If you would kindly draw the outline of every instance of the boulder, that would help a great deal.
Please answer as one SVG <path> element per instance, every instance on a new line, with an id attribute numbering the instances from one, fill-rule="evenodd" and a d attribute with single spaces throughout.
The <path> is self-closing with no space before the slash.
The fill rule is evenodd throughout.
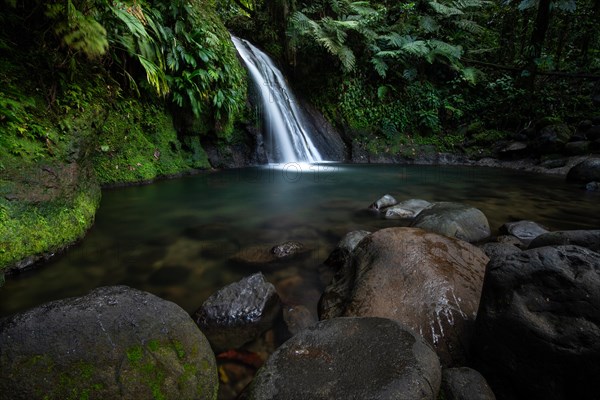
<path id="1" fill-rule="evenodd" d="M 393 206 L 389 207 L 385 209 L 385 219 L 409 219 L 413 218 L 417 215 L 424 209 L 430 206 L 432 204 L 427 201 L 419 199 L 411 199 L 399 203 Z"/>
<path id="2" fill-rule="evenodd" d="M 572 230 L 568 231 L 560 231 L 550 232 L 539 236 L 530 243 L 528 248 L 530 249 L 548 246 L 569 245 L 575 245 L 588 248 L 593 251 L 600 252 L 600 230 Z"/>
<path id="3" fill-rule="evenodd" d="M 586 131 L 586 135 L 589 140 L 596 140 L 600 139 L 600 125 L 593 125 Z"/>
<path id="4" fill-rule="evenodd" d="M 600 191 L 600 182 L 590 182 L 586 185 L 585 190 L 591 192 Z"/>
<path id="5" fill-rule="evenodd" d="M 215 358 L 207 340 L 186 312 L 175 304 L 161 299 L 151 294 L 124 286 L 96 288 L 86 296 L 54 301 L 16 315 L 0 320 L 0 399 L 22 400 L 41 399 L 78 399 L 82 398 L 107 399 L 216 399 L 218 386 Z"/>
<path id="6" fill-rule="evenodd" d="M 388 193 L 373 203 L 369 206 L 369 209 L 377 210 L 378 211 L 384 209 L 384 208 L 392 206 L 398 203 L 396 199 L 390 195 Z"/>
<path id="7" fill-rule="evenodd" d="M 491 242 L 484 244 L 480 247 L 490 259 L 497 258 L 495 257 L 510 255 L 518 253 L 522 251 L 514 245 L 505 243 L 497 243 Z"/>
<path id="8" fill-rule="evenodd" d="M 223 351 L 229 349 L 238 348 L 255 339 L 262 333 L 271 327 L 281 309 L 279 299 L 274 286 L 266 281 L 262 273 L 257 273 L 228 285 L 209 297 L 195 313 L 193 317 L 199 327 L 205 334 L 215 352 Z"/>
<path id="9" fill-rule="evenodd" d="M 504 224 L 499 228 L 502 233 L 513 235 L 526 245 L 538 236 L 549 232 L 546 228 L 532 221 L 522 220 L 523 221 L 509 222 Z"/>
<path id="10" fill-rule="evenodd" d="M 514 141 L 509 143 L 504 146 L 498 151 L 498 155 L 502 158 L 509 159 L 521 158 L 526 155 L 529 149 L 527 143 L 520 141 Z"/>
<path id="11" fill-rule="evenodd" d="M 488 265 L 477 320 L 477 332 L 475 336 L 475 346 L 481 369 L 499 398 L 532 398 L 552 400 L 565 399 L 596 399 L 600 390 L 600 275 L 600 254 L 579 246 L 538 247 L 512 255 L 492 259 Z"/>
<path id="12" fill-rule="evenodd" d="M 344 316 L 375 316 L 393 319 L 410 327 L 423 336 L 436 350 L 443 364 L 448 365 L 464 361 L 467 353 L 471 330 L 478 306 L 485 267 L 488 257 L 479 249 L 468 243 L 415 228 L 394 227 L 377 231 L 363 239 L 353 252 L 351 261 L 345 264 L 325 290 L 320 302 L 320 315 L 322 319 Z"/>
<path id="13" fill-rule="evenodd" d="M 411 226 L 469 242 L 476 242 L 489 237 L 491 233 L 488 221 L 485 215 L 478 209 L 463 204 L 448 202 L 438 202 L 420 212 L 412 223 Z"/>
<path id="14" fill-rule="evenodd" d="M 445 400 L 495 400 L 496 398 L 484 377 L 480 373 L 473 369 L 465 367 L 455 368 L 444 369 L 442 373 L 442 389 Z"/>
<path id="15" fill-rule="evenodd" d="M 585 155 L 590 153 L 590 147 L 591 141 L 573 141 L 575 142 L 570 142 L 565 145 L 565 150 L 567 155 L 575 156 L 580 155 Z"/>
<path id="16" fill-rule="evenodd" d="M 593 181 L 600 181 L 600 158 L 589 158 L 572 167 L 569 171 L 566 178 L 568 182 L 573 182 L 586 184 Z"/>
<path id="17" fill-rule="evenodd" d="M 564 124 L 553 124 L 541 128 L 534 139 L 533 146 L 539 153 L 560 153 L 563 149 L 565 145 L 569 140 L 572 134 L 572 132 L 568 125 Z"/>
<path id="18" fill-rule="evenodd" d="M 363 238 L 371 233 L 371 232 L 363 230 L 351 231 L 343 237 L 324 263 L 325 264 L 337 270 L 343 266 L 349 258 L 352 252 L 357 245 Z"/>
<path id="19" fill-rule="evenodd" d="M 409 329 L 394 321 L 382 318 L 336 318 L 320 322 L 294 336 L 277 349 L 258 372 L 249 389 L 247 398 L 253 400 L 269 400 L 273 399 L 290 400 L 373 399 L 436 400 L 441 379 L 440 365 L 435 353 L 425 341 Z"/>

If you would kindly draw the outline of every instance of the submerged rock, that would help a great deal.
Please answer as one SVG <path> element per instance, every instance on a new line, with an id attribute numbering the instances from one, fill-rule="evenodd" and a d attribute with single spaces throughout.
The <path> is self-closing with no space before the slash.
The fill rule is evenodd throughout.
<path id="1" fill-rule="evenodd" d="M 469 242 L 476 242 L 489 237 L 491 233 L 488 221 L 485 215 L 478 209 L 463 204 L 448 202 L 439 202 L 421 211 L 411 225 L 413 227 L 420 228 L 443 235 L 463 240 Z"/>
<path id="2" fill-rule="evenodd" d="M 575 246 L 538 247 L 516 254 L 492 259 L 488 265 L 477 320 L 476 348 L 481 367 L 497 396 L 504 398 L 535 398 L 551 400 L 566 399 L 593 399 L 600 393 L 600 299 L 600 254 Z"/>
<path id="3" fill-rule="evenodd" d="M 284 258 L 291 257 L 297 254 L 303 250 L 305 246 L 301 243 L 296 241 L 288 241 L 277 245 L 271 248 L 271 253 L 277 258 Z"/>
<path id="4" fill-rule="evenodd" d="M 207 299 L 199 309 L 195 312 L 193 317 L 197 324 L 207 337 L 211 345 L 216 352 L 233 348 L 238 348 L 255 339 L 262 333 L 271 327 L 280 310 L 279 298 L 273 285 L 266 281 L 262 273 L 257 273 L 226 286 Z"/>
<path id="5" fill-rule="evenodd" d="M 518 253 L 522 251 L 514 245 L 506 243 L 495 243 L 486 243 L 480 247 L 486 254 L 490 259 Z"/>
<path id="6" fill-rule="evenodd" d="M 353 252 L 352 258 L 336 275 L 333 281 L 325 290 L 320 303 L 320 315 L 322 319 L 344 316 L 375 316 L 393 319 L 410 327 L 423 336 L 435 348 L 444 366 L 465 361 L 471 330 L 479 303 L 485 267 L 488 257 L 478 248 L 468 243 L 418 229 L 397 227 L 380 230 L 366 237 Z"/>
<path id="7" fill-rule="evenodd" d="M 151 294 L 123 286 L 98 288 L 85 296 L 51 302 L 22 313 L 0 320 L 0 399 L 12 400 L 89 398 L 104 399 L 148 399 L 152 398 L 177 399 L 216 399 L 218 385 L 215 359 L 207 340 L 186 312 L 175 304 L 161 299 Z"/>
<path id="8" fill-rule="evenodd" d="M 382 318 L 336 318 L 320 322 L 294 336 L 274 352 L 252 382 L 247 397 L 252 400 L 268 400 L 272 399 L 291 400 L 371 399 L 436 400 L 441 379 L 440 365 L 435 353 L 425 341 L 409 329 L 394 321 Z"/>

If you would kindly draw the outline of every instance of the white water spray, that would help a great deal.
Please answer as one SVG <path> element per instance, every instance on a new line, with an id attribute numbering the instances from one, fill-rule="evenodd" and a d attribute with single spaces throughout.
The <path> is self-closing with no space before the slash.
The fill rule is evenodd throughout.
<path id="1" fill-rule="evenodd" d="M 266 128 L 266 135 L 268 139 L 267 154 L 269 163 L 277 163 L 300 162 L 313 163 L 322 162 L 323 158 L 314 144 L 308 131 L 304 125 L 302 113 L 298 107 L 296 101 L 281 72 L 267 55 L 247 41 L 232 36 L 232 41 L 245 64 L 260 96 L 262 104 Z"/>

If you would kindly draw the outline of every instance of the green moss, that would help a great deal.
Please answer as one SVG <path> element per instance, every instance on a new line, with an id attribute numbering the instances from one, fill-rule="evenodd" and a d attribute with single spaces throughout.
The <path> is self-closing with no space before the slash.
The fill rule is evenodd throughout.
<path id="1" fill-rule="evenodd" d="M 173 344 L 174 348 L 179 359 L 183 359 L 185 356 L 185 351 L 182 343 L 178 341 L 174 341 Z"/>
<path id="2" fill-rule="evenodd" d="M 138 363 L 143 357 L 143 350 L 141 346 L 136 346 L 127 350 L 127 357 L 130 363 L 134 364 L 134 365 Z"/>
<path id="3" fill-rule="evenodd" d="M 37 370 L 40 375 L 54 377 L 42 380 L 34 389 L 38 397 L 49 400 L 85 400 L 94 397 L 98 398 L 104 388 L 104 385 L 94 381 L 96 368 L 91 364 L 84 362 L 80 362 L 71 366 L 67 372 L 62 372 L 58 373 L 53 361 L 47 355 L 36 355 L 24 362 L 24 367 L 29 373 L 33 373 Z M 53 384 L 48 386 L 49 381 Z"/>
<path id="4" fill-rule="evenodd" d="M 100 192 L 92 177 L 88 175 L 86 170 L 77 170 L 68 165 L 57 164 L 52 166 L 43 166 L 37 165 L 10 171 L 10 181 L 0 182 L 0 205 L 0 270 L 24 258 L 58 251 L 74 241 L 81 239 L 94 221 L 94 216 L 100 200 Z"/>

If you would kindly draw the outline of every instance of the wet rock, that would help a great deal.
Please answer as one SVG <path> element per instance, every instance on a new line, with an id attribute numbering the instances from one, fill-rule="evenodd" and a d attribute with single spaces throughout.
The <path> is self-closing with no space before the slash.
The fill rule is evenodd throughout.
<path id="1" fill-rule="evenodd" d="M 307 307 L 300 305 L 292 305 L 283 307 L 283 318 L 285 322 L 290 333 L 294 335 L 303 330 L 315 324 L 318 320 L 315 315 L 310 312 Z"/>
<path id="2" fill-rule="evenodd" d="M 546 228 L 532 221 L 523 220 L 521 221 L 511 222 L 503 224 L 500 228 L 501 232 L 515 236 L 517 238 L 526 245 L 538 236 L 543 234 L 549 232 Z"/>
<path id="3" fill-rule="evenodd" d="M 338 272 L 322 296 L 319 309 L 321 319 L 343 316 L 375 316 L 393 319 L 407 325 L 423 336 L 435 349 L 444 365 L 463 362 L 467 354 L 472 324 L 476 315 L 485 268 L 488 258 L 481 250 L 465 242 L 417 229 L 396 227 L 380 230 L 366 237 L 353 252 L 351 261 Z"/>
<path id="4" fill-rule="evenodd" d="M 369 209 L 378 210 L 378 211 L 383 209 L 397 204 L 398 203 L 396 199 L 390 195 L 388 194 L 387 194 L 382 197 L 373 203 L 369 206 Z"/>
<path id="5" fill-rule="evenodd" d="M 595 399 L 600 391 L 600 327 L 600 254 L 578 246 L 538 247 L 501 258 L 493 258 L 488 265 L 477 319 L 476 350 L 481 370 L 488 379 L 497 396 L 502 398 L 573 399 Z"/>
<path id="6" fill-rule="evenodd" d="M 576 141 L 574 142 L 570 142 L 565 145 L 565 148 L 566 154 L 575 156 L 576 155 L 584 155 L 589 154 L 590 150 L 590 146 L 591 142 L 589 141 Z"/>
<path id="7" fill-rule="evenodd" d="M 207 340 L 184 310 L 175 304 L 161 299 L 151 294 L 123 286 L 98 288 L 85 296 L 51 302 L 28 311 L 0 320 L 0 399 L 24 400 L 48 398 L 57 399 L 81 398 L 114 399 L 120 398 L 137 399 L 161 398 L 170 399 L 215 399 L 218 385 L 215 359 Z"/>
<path id="8" fill-rule="evenodd" d="M 552 158 L 542 161 L 540 164 L 541 167 L 548 169 L 562 168 L 563 167 L 567 164 L 568 160 L 563 158 Z"/>
<path id="9" fill-rule="evenodd" d="M 350 232 L 343 237 L 324 263 L 325 264 L 337 270 L 348 260 L 351 254 L 354 249 L 363 238 L 371 233 L 371 232 L 360 230 Z"/>
<path id="10" fill-rule="evenodd" d="M 586 191 L 594 192 L 595 191 L 600 191 L 600 182 L 590 182 L 585 186 Z"/>
<path id="11" fill-rule="evenodd" d="M 261 245 L 257 245 L 255 246 L 245 247 L 231 256 L 230 259 L 233 263 L 248 266 L 260 266 L 271 263 L 277 260 L 277 259 L 269 247 Z"/>
<path id="12" fill-rule="evenodd" d="M 320 322 L 294 336 L 273 353 L 250 385 L 248 398 L 252 400 L 282 399 L 287 400 L 374 399 L 433 400 L 437 398 L 441 377 L 439 361 L 433 351 L 422 338 L 397 322 L 381 318 L 337 318 Z"/>
<path id="13" fill-rule="evenodd" d="M 430 206 L 432 204 L 427 201 L 419 199 L 411 199 L 399 203 L 395 205 L 385 209 L 385 219 L 408 219 L 413 218 L 417 215 L 424 209 Z"/>
<path id="14" fill-rule="evenodd" d="M 476 242 L 489 237 L 491 232 L 487 218 L 480 210 L 463 204 L 448 202 L 438 202 L 420 212 L 412 223 L 412 227 L 423 229 L 443 235 L 463 240 L 469 242 Z"/>
<path id="15" fill-rule="evenodd" d="M 572 132 L 568 125 L 564 124 L 556 124 L 550 125 L 541 128 L 537 135 L 534 139 L 533 144 L 534 149 L 541 153 L 559 153 L 563 150 L 565 145 L 569 140 L 572 134 Z"/>
<path id="16" fill-rule="evenodd" d="M 262 333 L 271 327 L 280 310 L 279 298 L 273 285 L 266 281 L 262 273 L 257 273 L 226 286 L 208 298 L 194 314 L 193 318 L 209 340 L 212 347 L 216 352 L 233 348 L 237 348 L 255 339 Z"/>
<path id="17" fill-rule="evenodd" d="M 296 255 L 304 249 L 304 245 L 302 243 L 295 241 L 288 241 L 277 245 L 271 248 L 271 253 L 277 258 L 286 258 L 291 257 Z"/>
<path id="18" fill-rule="evenodd" d="M 498 154 L 501 158 L 508 159 L 520 158 L 527 154 L 528 150 L 528 146 L 527 143 L 520 141 L 514 141 L 509 143 L 498 151 Z"/>
<path id="19" fill-rule="evenodd" d="M 503 243 L 496 243 L 490 242 L 492 243 L 485 243 L 480 247 L 490 259 L 496 258 L 496 257 L 509 255 L 514 254 L 521 252 L 519 248 L 511 244 Z"/>
<path id="20" fill-rule="evenodd" d="M 588 139 L 593 141 L 596 140 L 600 139 L 600 125 L 593 125 L 591 128 L 586 131 L 586 135 Z"/>
<path id="21" fill-rule="evenodd" d="M 550 232 L 539 236 L 529 244 L 529 249 L 537 248 L 547 246 L 570 245 L 575 245 L 587 248 L 600 253 L 600 230 L 571 230 L 569 231 L 560 231 Z"/>
<path id="22" fill-rule="evenodd" d="M 582 183 L 586 184 L 593 181 L 600 181 L 600 158 L 589 158 L 572 167 L 569 171 L 566 178 L 568 182 Z"/>
<path id="23" fill-rule="evenodd" d="M 445 400 L 495 400 L 496 398 L 484 377 L 478 371 L 465 367 L 457 368 L 444 369 L 442 373 L 442 388 Z"/>

